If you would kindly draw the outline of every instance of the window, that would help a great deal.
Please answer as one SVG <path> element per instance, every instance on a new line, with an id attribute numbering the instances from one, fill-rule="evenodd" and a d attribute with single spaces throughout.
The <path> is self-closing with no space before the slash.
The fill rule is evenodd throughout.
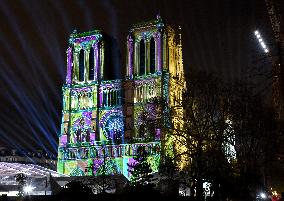
<path id="1" fill-rule="evenodd" d="M 150 43 L 150 73 L 155 73 L 155 43 L 154 38 L 151 38 Z"/>
<path id="2" fill-rule="evenodd" d="M 145 75 L 145 44 L 143 38 L 140 42 L 140 64 L 139 75 Z"/>
<path id="3" fill-rule="evenodd" d="M 94 80 L 94 50 L 95 49 L 91 48 L 89 54 L 89 80 Z"/>
<path id="4" fill-rule="evenodd" d="M 84 81 L 84 50 L 82 49 L 80 50 L 79 59 L 79 81 Z"/>
<path id="5" fill-rule="evenodd" d="M 103 107 L 107 107 L 108 106 L 107 103 L 108 105 L 107 98 L 108 100 L 108 95 L 107 91 L 103 91 Z"/>

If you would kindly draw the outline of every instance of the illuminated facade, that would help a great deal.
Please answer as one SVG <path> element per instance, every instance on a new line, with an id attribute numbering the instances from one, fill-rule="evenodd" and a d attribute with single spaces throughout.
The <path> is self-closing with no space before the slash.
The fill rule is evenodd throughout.
<path id="1" fill-rule="evenodd" d="M 171 127 L 172 123 L 165 115 L 177 98 L 181 98 L 185 84 L 182 60 L 182 51 L 180 35 L 176 34 L 173 29 L 165 24 L 159 16 L 155 20 L 134 25 L 131 29 L 127 38 L 127 66 L 125 78 L 121 79 L 108 80 L 106 74 L 110 69 L 110 52 L 107 37 L 102 32 L 97 30 L 89 32 L 71 34 L 67 51 L 67 68 L 66 83 L 63 87 L 63 103 L 61 131 L 59 137 L 58 160 L 57 169 L 59 173 L 74 176 L 112 174 L 122 174 L 129 178 L 127 162 L 131 164 L 138 148 L 142 147 L 148 154 L 148 160 L 153 172 L 157 172 L 160 161 L 161 145 L 162 129 L 154 122 L 160 118 Z M 163 99 L 166 104 L 157 104 L 156 99 Z M 146 113 L 147 120 L 142 116 Z M 146 121 L 148 125 L 144 126 Z"/>

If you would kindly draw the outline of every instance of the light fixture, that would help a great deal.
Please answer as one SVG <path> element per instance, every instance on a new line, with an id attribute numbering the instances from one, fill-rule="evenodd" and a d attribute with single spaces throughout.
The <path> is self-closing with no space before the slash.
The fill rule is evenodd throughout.
<path id="1" fill-rule="evenodd" d="M 266 194 L 262 192 L 261 194 L 260 192 L 260 196 L 262 199 L 266 199 Z"/>
<path id="2" fill-rule="evenodd" d="M 27 195 L 31 193 L 33 189 L 34 189 L 36 188 L 30 185 L 26 185 L 28 186 L 24 186 L 23 190 L 26 195 L 27 193 Z"/>
<path id="3" fill-rule="evenodd" d="M 254 34 L 258 40 L 261 46 L 265 53 L 268 53 L 269 51 L 265 43 L 258 30 L 254 31 Z"/>

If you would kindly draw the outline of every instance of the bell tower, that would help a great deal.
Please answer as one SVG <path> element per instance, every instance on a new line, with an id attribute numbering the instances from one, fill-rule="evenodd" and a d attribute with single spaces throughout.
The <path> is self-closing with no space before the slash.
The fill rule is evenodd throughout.
<path id="1" fill-rule="evenodd" d="M 106 80 L 110 76 L 106 72 L 113 68 L 110 56 L 106 62 L 106 53 L 114 53 L 106 43 L 110 44 L 112 41 L 110 37 L 98 30 L 88 32 L 71 34 L 67 51 L 67 69 L 66 82 L 62 88 L 63 98 L 63 104 L 61 130 L 59 135 L 58 164 L 57 166 L 58 172 L 72 176 L 93 175 L 99 175 L 102 170 L 102 161 L 107 157 L 115 157 L 118 151 L 117 144 L 123 143 L 124 137 L 124 123 L 122 111 L 121 96 L 121 80 Z M 113 171 L 115 172 L 118 168 L 114 167 Z M 109 162 L 114 166 L 116 163 Z"/>
<path id="2" fill-rule="evenodd" d="M 176 119 L 184 113 L 181 107 L 177 109 L 177 113 L 173 118 L 169 113 L 169 109 L 178 105 L 178 100 L 182 101 L 182 95 L 186 86 L 183 67 L 182 52 L 181 29 L 180 27 L 176 30 L 165 23 L 159 15 L 154 20 L 133 25 L 127 38 L 127 69 L 125 85 L 125 93 L 126 125 L 125 135 L 143 141 L 150 135 L 153 141 L 160 141 L 161 137 L 165 138 L 166 136 L 157 125 L 169 127 L 180 127 L 181 122 Z M 146 131 L 141 118 L 145 112 L 149 117 L 148 122 L 156 124 L 147 126 L 153 129 Z"/>

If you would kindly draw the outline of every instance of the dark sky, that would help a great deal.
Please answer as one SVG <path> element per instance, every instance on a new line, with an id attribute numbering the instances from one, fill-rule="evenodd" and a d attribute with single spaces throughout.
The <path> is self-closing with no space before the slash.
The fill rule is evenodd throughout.
<path id="1" fill-rule="evenodd" d="M 247 76 L 248 70 L 262 54 L 253 34 L 254 29 L 258 28 L 264 37 L 270 37 L 271 31 L 264 0 L 136 0 L 91 0 L 87 1 L 59 0 L 0 0 L 0 146 L 23 148 L 39 148 L 48 150 L 55 153 L 57 146 L 57 134 L 60 128 L 62 99 L 61 94 L 61 87 L 64 81 L 66 70 L 66 51 L 69 34 L 75 29 L 79 31 L 86 31 L 94 29 L 101 29 L 118 40 L 122 58 L 122 69 L 125 65 L 126 37 L 131 24 L 155 18 L 158 12 L 168 24 L 182 27 L 184 66 L 187 73 L 191 69 L 215 72 L 229 82 Z"/>

